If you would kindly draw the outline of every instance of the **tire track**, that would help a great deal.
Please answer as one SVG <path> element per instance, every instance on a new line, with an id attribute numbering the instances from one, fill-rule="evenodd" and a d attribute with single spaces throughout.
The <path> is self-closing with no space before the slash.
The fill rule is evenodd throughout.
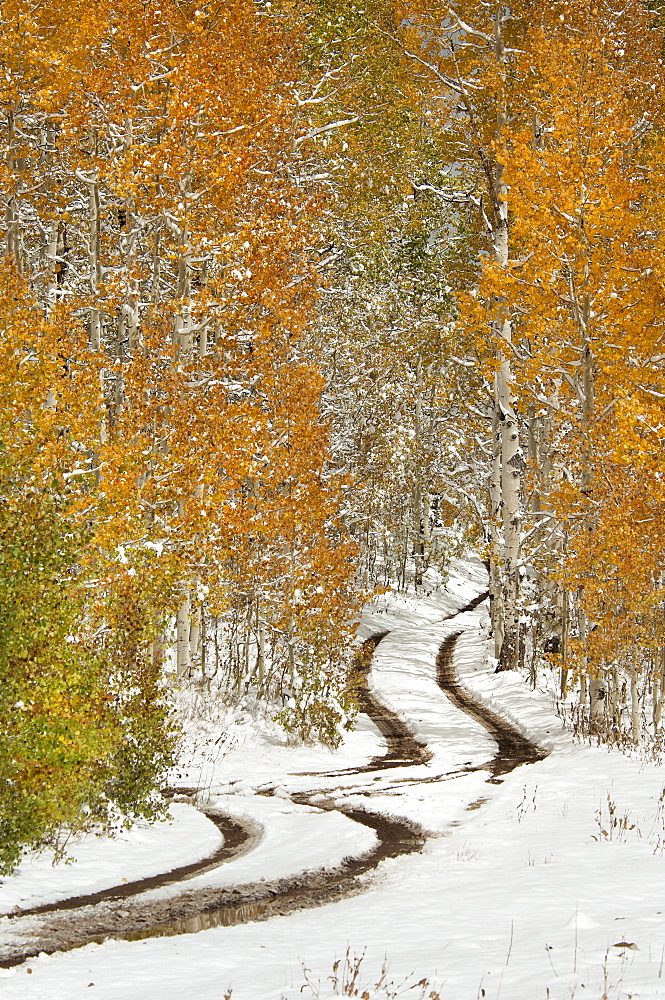
<path id="1" fill-rule="evenodd" d="M 294 878 L 242 885 L 231 888 L 193 890 L 165 900 L 142 900 L 134 897 L 148 889 L 180 881 L 176 871 L 161 876 L 9 915 L 13 917 L 44 916 L 38 928 L 27 928 L 28 942 L 12 942 L 0 952 L 0 967 L 9 968 L 20 964 L 42 952 L 66 951 L 108 939 L 138 940 L 153 937 L 174 935 L 269 918 L 302 909 L 320 906 L 361 892 L 364 887 L 364 876 L 384 860 L 421 850 L 427 838 L 414 824 L 350 807 L 340 807 L 338 811 L 376 832 L 378 840 L 376 847 L 364 857 L 347 859 L 335 869 L 306 872 Z M 371 637 L 363 643 L 357 659 L 361 708 L 366 712 L 385 736 L 389 749 L 388 754 L 363 767 L 343 773 L 358 774 L 427 762 L 431 755 L 396 714 L 381 704 L 368 689 L 368 675 L 373 651 L 388 632 Z M 221 863 L 209 858 L 188 867 L 182 881 Z M 252 832 L 229 820 L 237 827 L 239 840 L 233 856 L 241 852 Z M 293 796 L 293 800 L 305 805 L 317 792 Z M 207 813 L 220 828 L 225 817 Z M 317 801 L 316 808 L 336 808 Z"/>
<path id="2" fill-rule="evenodd" d="M 176 868 L 168 872 L 115 886 L 99 891 L 29 908 L 15 910 L 7 914 L 3 914 L 11 919 L 76 909 L 104 902 L 123 900 L 147 891 L 179 882 L 183 882 L 195 876 L 212 870 L 221 864 L 250 851 L 258 838 L 258 832 L 251 827 L 227 816 L 210 810 L 200 810 L 212 821 L 222 834 L 224 840 L 222 845 L 213 853 L 200 861 Z"/>
<path id="3" fill-rule="evenodd" d="M 352 666 L 355 676 L 358 707 L 361 712 L 368 716 L 378 729 L 386 742 L 387 750 L 385 754 L 375 757 L 365 765 L 355 768 L 339 769 L 326 772 L 297 772 L 297 776 L 322 778 L 327 777 L 344 777 L 391 769 L 428 763 L 433 755 L 424 743 L 418 740 L 396 712 L 390 709 L 373 694 L 369 686 L 369 677 L 373 653 L 383 639 L 390 634 L 390 630 L 372 635 L 362 643 Z"/>
<path id="4" fill-rule="evenodd" d="M 149 889 L 185 880 L 247 850 L 253 831 L 235 821 L 212 813 L 207 813 L 224 833 L 230 828 L 231 844 L 226 843 L 215 855 L 182 869 L 92 894 L 24 911 L 16 916 L 42 916 L 39 927 L 26 927 L 26 940 L 9 943 L 0 954 L 0 967 L 13 967 L 39 954 L 70 950 L 91 943 L 100 943 L 109 938 L 133 940 L 198 932 L 205 929 L 267 919 L 299 910 L 321 906 L 362 892 L 367 884 L 367 875 L 384 860 L 421 851 L 427 836 L 413 824 L 349 806 L 322 805 L 318 800 L 315 807 L 335 809 L 376 832 L 378 845 L 364 857 L 349 859 L 333 870 L 322 869 L 287 879 L 236 886 L 232 888 L 191 890 L 165 900 L 142 900 L 136 895 Z M 491 763 L 470 770 L 486 769 L 491 771 L 490 782 L 497 783 L 514 768 L 543 759 L 547 754 L 493 712 L 478 704 L 460 685 L 453 668 L 453 650 L 461 632 L 446 637 L 437 656 L 437 683 L 455 705 L 481 723 L 497 743 L 497 752 Z M 330 772 L 328 776 L 360 774 L 428 763 L 432 755 L 425 745 L 419 742 L 398 715 L 383 705 L 369 690 L 368 675 L 373 652 L 388 632 L 372 636 L 363 643 L 357 660 L 360 707 L 376 724 L 388 744 L 388 753 L 355 770 Z M 488 595 L 482 594 L 444 621 L 477 607 Z M 292 796 L 294 801 L 307 805 L 315 791 Z M 484 800 L 479 800 L 468 808 L 478 808 Z"/>
<path id="5" fill-rule="evenodd" d="M 503 777 L 516 768 L 525 764 L 535 763 L 545 758 L 548 753 L 524 736 L 513 726 L 497 714 L 474 700 L 471 696 L 460 684 L 453 666 L 453 654 L 455 645 L 462 632 L 456 632 L 447 637 L 440 646 L 436 661 L 438 685 L 457 707 L 480 723 L 497 743 L 497 752 L 489 766 L 492 776 L 488 782 L 500 783 Z"/>
<path id="6" fill-rule="evenodd" d="M 127 903 L 103 903 L 71 913 L 65 922 L 52 913 L 38 927 L 39 938 L 31 937 L 28 944 L 18 942 L 3 953 L 0 966 L 6 968 L 18 965 L 42 952 L 68 951 L 92 943 L 101 943 L 109 938 L 133 941 L 196 932 L 211 928 L 267 919 L 299 910 L 321 906 L 362 892 L 365 886 L 364 876 L 384 860 L 421 850 L 427 838 L 414 827 L 402 821 L 369 813 L 359 809 L 345 808 L 340 810 L 350 818 L 374 830 L 380 842 L 365 858 L 348 859 L 335 869 L 306 872 L 294 878 L 242 885 L 231 888 L 194 890 L 166 900 L 146 901 L 135 899 Z"/>

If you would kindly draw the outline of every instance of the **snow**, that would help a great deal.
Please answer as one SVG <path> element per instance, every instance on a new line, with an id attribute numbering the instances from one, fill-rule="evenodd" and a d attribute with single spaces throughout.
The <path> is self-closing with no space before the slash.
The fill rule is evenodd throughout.
<path id="1" fill-rule="evenodd" d="M 46 851 L 24 859 L 15 875 L 0 885 L 0 914 L 8 913 L 17 907 L 23 909 L 49 903 L 69 897 L 87 894 L 168 871 L 197 861 L 210 855 L 221 845 L 223 838 L 216 826 L 200 811 L 185 803 L 170 803 L 168 820 L 152 825 L 138 823 L 130 829 L 122 831 L 114 838 L 83 837 L 66 845 L 66 863 L 53 865 L 53 851 Z"/>
<path id="2" fill-rule="evenodd" d="M 230 988 L 233 1000 L 288 1000 L 313 995 L 325 1000 L 337 996 L 330 978 L 335 960 L 364 954 L 358 980 L 370 993 L 385 961 L 390 981 L 428 979 L 446 1000 L 569 1000 L 573 998 L 662 1000 L 665 995 L 665 943 L 663 769 L 642 753 L 627 754 L 577 742 L 554 713 L 547 689 L 531 690 L 520 676 L 490 671 L 485 607 L 442 621 L 485 587 L 480 564 L 455 565 L 446 590 L 419 598 L 385 594 L 366 609 L 360 636 L 392 629 L 375 652 L 372 687 L 428 744 L 434 756 L 428 764 L 346 776 L 343 769 L 364 764 L 380 750 L 381 738 L 366 719 L 337 752 L 280 744 L 271 732 L 241 720 L 219 759 L 198 754 L 194 742 L 182 770 L 183 785 L 203 775 L 212 806 L 249 820 L 257 832 L 250 850 L 212 873 L 196 877 L 197 884 L 226 885 L 307 870 L 371 848 L 372 834 L 342 816 L 291 802 L 291 794 L 316 788 L 323 804 L 333 800 L 367 804 L 371 786 L 371 809 L 412 819 L 432 833 L 422 852 L 386 861 L 366 879 L 366 891 L 343 901 L 262 922 L 136 942 L 113 941 L 39 959 L 0 974 L 2 1000 L 77 1000 L 94 996 L 108 1000 L 222 1000 Z M 454 663 L 465 688 L 549 751 L 547 759 L 512 771 L 500 784 L 487 784 L 488 770 L 473 770 L 490 760 L 495 746 L 482 728 L 452 705 L 435 686 L 434 656 L 443 637 L 461 630 Z M 200 823 L 200 834 L 210 836 L 206 820 L 178 804 L 172 825 L 141 832 L 138 839 L 155 837 L 150 859 L 131 836 L 113 847 L 97 841 L 80 845 L 89 870 L 107 879 L 154 873 L 157 859 L 164 868 L 205 854 L 193 825 L 185 836 L 179 823 Z M 83 891 L 76 865 L 47 869 L 44 860 L 34 859 L 2 887 L 3 906 Z M 306 988 L 304 966 L 315 989 Z"/>
<path id="3" fill-rule="evenodd" d="M 189 878 L 186 885 L 188 891 L 205 887 L 223 888 L 260 880 L 271 881 L 308 871 L 336 867 L 347 857 L 358 857 L 371 851 L 376 842 L 376 834 L 335 812 L 323 812 L 317 808 L 292 803 L 287 797 L 277 795 L 275 799 L 256 796 L 239 800 L 234 796 L 212 796 L 210 807 L 237 819 L 243 820 L 255 831 L 251 850 L 210 872 Z M 182 891 L 181 887 L 172 885 L 144 893 L 146 899 L 171 897 Z"/>

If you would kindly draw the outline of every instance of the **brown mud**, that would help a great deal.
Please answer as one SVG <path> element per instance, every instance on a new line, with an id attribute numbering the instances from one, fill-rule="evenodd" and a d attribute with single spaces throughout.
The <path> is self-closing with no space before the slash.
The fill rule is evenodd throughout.
<path id="1" fill-rule="evenodd" d="M 358 775 L 401 767 L 427 764 L 432 758 L 432 754 L 424 743 L 417 740 L 411 731 L 398 715 L 375 697 L 369 687 L 369 675 L 373 653 L 381 641 L 388 635 L 389 630 L 375 634 L 363 642 L 356 656 L 354 666 L 357 702 L 359 711 L 367 715 L 379 730 L 385 741 L 387 749 L 386 753 L 375 757 L 367 764 L 359 767 L 322 772 L 298 772 L 298 776 L 327 777 L 338 777 Z"/>
<path id="2" fill-rule="evenodd" d="M 258 837 L 257 832 L 233 819 L 210 810 L 201 810 L 210 819 L 223 835 L 223 844 L 212 854 L 201 860 L 155 876 L 129 882 L 100 891 L 30 908 L 13 910 L 8 916 L 14 918 L 69 910 L 97 904 L 101 902 L 122 900 L 156 888 L 182 882 L 218 867 L 222 863 L 251 850 Z"/>
<path id="3" fill-rule="evenodd" d="M 169 899 L 148 901 L 137 899 L 122 903 L 106 902 L 68 914 L 67 920 L 51 915 L 39 924 L 37 942 L 28 929 L 29 942 L 17 942 L 12 954 L 5 949 L 0 964 L 4 968 L 16 965 L 42 952 L 64 951 L 109 939 L 136 940 L 189 933 L 211 928 L 261 920 L 307 908 L 317 907 L 361 892 L 365 886 L 362 876 L 384 860 L 421 850 L 426 838 L 408 823 L 354 809 L 343 809 L 346 816 L 376 831 L 379 841 L 377 847 L 364 858 L 348 859 L 335 869 L 305 872 L 295 878 L 241 885 L 232 888 L 191 890 Z"/>
<path id="4" fill-rule="evenodd" d="M 404 821 L 369 813 L 357 808 L 342 807 L 338 811 L 377 832 L 378 845 L 364 857 L 346 860 L 335 869 L 306 872 L 294 878 L 236 886 L 232 888 L 191 890 L 163 900 L 132 899 L 128 900 L 107 899 L 94 906 L 84 906 L 63 916 L 58 910 L 45 916 L 36 928 L 26 927 L 24 941 L 8 942 L 0 954 L 0 966 L 8 969 L 40 954 L 70 950 L 91 943 L 100 943 L 109 938 L 131 940 L 190 933 L 205 929 L 267 919 L 302 909 L 320 906 L 361 892 L 365 884 L 363 876 L 385 860 L 421 850 L 427 837 L 414 826 Z"/>
<path id="5" fill-rule="evenodd" d="M 206 929 L 268 919 L 302 909 L 321 906 L 362 892 L 367 885 L 367 875 L 384 860 L 421 851 L 427 836 L 413 824 L 337 803 L 322 803 L 318 798 L 313 807 L 336 810 L 375 831 L 379 843 L 362 858 L 347 859 L 335 869 L 305 872 L 296 877 L 219 889 L 194 889 L 166 899 L 148 900 L 134 897 L 147 890 L 184 881 L 252 848 L 257 833 L 244 825 L 211 812 L 206 813 L 225 835 L 225 845 L 207 859 L 161 875 L 11 915 L 40 917 L 38 926 L 28 927 L 0 950 L 0 967 L 13 967 L 43 952 L 49 954 L 111 939 L 133 940 L 195 932 Z M 446 780 L 474 770 L 489 770 L 493 784 L 514 768 L 543 759 L 546 754 L 493 712 L 476 703 L 459 685 L 451 663 L 459 631 L 442 642 L 437 659 L 437 682 L 456 705 L 481 723 L 498 743 L 497 753 L 491 762 L 442 775 L 408 779 L 398 784 Z M 369 690 L 367 679 L 372 653 L 387 632 L 373 636 L 362 645 L 358 658 L 359 706 L 375 723 L 387 742 L 387 753 L 359 768 L 331 773 L 327 776 L 362 774 L 427 763 L 432 755 L 425 745 L 419 742 L 398 715 L 379 702 Z M 488 595 L 482 594 L 444 621 L 477 607 Z M 294 801 L 307 805 L 316 793 L 312 791 L 292 796 Z M 333 792 L 333 796 L 359 794 L 343 786 Z M 468 807 L 475 810 L 484 802 L 484 798 Z"/>
<path id="6" fill-rule="evenodd" d="M 374 758 L 367 764 L 361 767 L 335 770 L 327 772 L 298 772 L 298 776 L 333 777 L 373 772 L 382 770 L 428 763 L 432 758 L 432 754 L 424 743 L 417 740 L 401 718 L 373 695 L 368 683 L 372 657 L 377 646 L 391 631 L 387 630 L 373 635 L 363 642 L 356 657 L 354 667 L 356 672 L 358 709 L 371 719 L 386 741 L 387 752 Z M 489 595 L 489 591 L 485 591 L 457 610 L 441 619 L 443 623 L 478 607 Z M 440 780 L 436 775 L 429 779 L 413 779 L 413 781 Z M 464 772 L 450 772 L 455 774 Z"/>
<path id="7" fill-rule="evenodd" d="M 460 685 L 453 666 L 453 651 L 461 632 L 456 632 L 447 637 L 440 646 L 436 661 L 437 671 L 437 683 L 455 705 L 482 725 L 497 744 L 497 753 L 488 766 L 491 773 L 490 783 L 501 783 L 503 777 L 520 766 L 537 762 L 543 759 L 549 754 L 524 736 L 513 726 L 497 714 L 476 701 Z"/>

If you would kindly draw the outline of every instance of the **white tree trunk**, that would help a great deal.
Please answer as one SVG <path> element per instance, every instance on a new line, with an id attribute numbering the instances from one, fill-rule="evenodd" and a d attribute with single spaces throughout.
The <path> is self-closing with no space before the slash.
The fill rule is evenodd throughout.
<path id="1" fill-rule="evenodd" d="M 503 638 L 499 658 L 499 669 L 511 669 L 517 667 L 520 659 L 520 585 L 519 564 L 522 526 L 521 503 L 521 484 L 523 464 L 518 420 L 514 407 L 514 378 L 511 365 L 512 326 L 508 302 L 499 299 L 493 323 L 494 333 L 499 342 L 499 358 L 500 366 L 494 381 L 494 406 L 500 426 L 500 438 L 502 546 L 503 620 Z M 500 161 L 502 135 L 507 119 L 507 109 L 503 105 L 497 111 L 497 147 L 490 184 L 493 207 L 492 246 L 495 263 L 502 269 L 507 268 L 510 261 L 508 188 L 504 178 L 504 164 Z M 509 14 L 506 4 L 500 3 L 495 6 L 494 27 L 494 42 L 495 56 L 502 79 L 506 76 L 503 25 Z"/>
<path id="2" fill-rule="evenodd" d="M 191 602 L 190 593 L 188 589 L 178 610 L 176 624 L 176 650 L 177 676 L 182 677 L 188 675 L 191 664 L 190 656 Z"/>
<path id="3" fill-rule="evenodd" d="M 570 599 L 568 590 L 564 589 L 561 595 L 561 621 L 562 625 L 561 636 L 561 697 L 565 698 L 567 692 L 568 672 L 568 659 L 570 620 Z"/>
<path id="4" fill-rule="evenodd" d="M 9 106 L 7 117 L 7 152 L 6 159 L 14 191 L 7 197 L 5 213 L 6 247 L 7 255 L 14 258 L 18 273 L 23 273 L 21 238 L 19 222 L 17 193 L 20 182 L 15 170 L 18 162 L 16 155 L 15 141 L 16 137 L 15 109 L 12 101 Z"/>
<path id="5" fill-rule="evenodd" d="M 199 661 L 200 655 L 201 624 L 202 616 L 202 607 L 200 603 L 197 603 L 191 613 L 191 619 L 189 639 L 189 647 L 190 663 L 195 665 Z"/>
<path id="6" fill-rule="evenodd" d="M 59 227 L 58 220 L 51 220 L 46 250 L 47 276 L 47 298 L 49 306 L 54 302 L 56 295 L 58 261 L 57 263 L 59 236 Z"/>
<path id="7" fill-rule="evenodd" d="M 663 701 L 665 694 L 665 647 L 660 647 L 657 652 L 658 669 L 653 680 L 653 725 L 654 735 L 658 735 L 661 729 L 661 725 Z"/>
<path id="8" fill-rule="evenodd" d="M 493 451 L 492 468 L 489 484 L 490 524 L 489 553 L 490 571 L 489 575 L 490 611 L 494 641 L 494 655 L 498 661 L 503 643 L 504 629 L 503 590 L 501 570 L 501 533 L 500 529 L 501 509 L 501 436 L 499 426 L 498 410 L 495 405 L 493 413 L 492 432 L 492 447 Z"/>
<path id="9" fill-rule="evenodd" d="M 208 328 L 205 323 L 200 330 L 199 339 L 199 344 L 198 353 L 200 359 L 206 356 L 208 347 Z"/>
<path id="10" fill-rule="evenodd" d="M 95 294 L 102 277 L 101 270 L 100 243 L 100 210 L 99 187 L 97 181 L 88 181 L 89 225 L 89 270 L 91 291 Z"/>
<path id="11" fill-rule="evenodd" d="M 265 665 L 266 661 L 265 650 L 265 623 L 259 619 L 258 622 L 258 641 L 257 662 L 256 669 L 259 692 L 262 690 L 265 678 Z"/>
<path id="12" fill-rule="evenodd" d="M 518 421 L 513 409 L 509 380 L 511 376 L 509 364 L 506 360 L 502 365 L 497 380 L 499 387 L 497 401 L 501 424 L 501 482 L 503 545 L 502 557 L 503 571 L 504 619 L 504 634 L 500 657 L 501 669 L 517 668 L 519 655 L 520 580 L 519 567 L 522 519 L 520 507 L 521 493 L 521 476 L 523 461 L 520 447 Z"/>
<path id="13" fill-rule="evenodd" d="M 589 702 L 589 710 L 590 726 L 593 731 L 597 731 L 601 728 L 606 717 L 607 696 L 608 694 L 606 678 L 603 675 L 599 676 L 590 675 L 588 684 Z"/>
<path id="14" fill-rule="evenodd" d="M 636 745 L 639 745 L 641 741 L 641 724 L 639 700 L 639 693 L 637 680 L 638 676 L 636 670 L 631 670 L 630 680 L 631 696 L 631 722 L 633 739 Z"/>
<path id="15" fill-rule="evenodd" d="M 96 294 L 101 277 L 99 214 L 100 209 L 98 184 L 91 180 L 88 184 L 88 259 L 90 287 L 93 297 Z M 101 315 L 99 310 L 94 304 L 90 309 L 88 325 L 91 349 L 96 351 L 101 349 Z"/>

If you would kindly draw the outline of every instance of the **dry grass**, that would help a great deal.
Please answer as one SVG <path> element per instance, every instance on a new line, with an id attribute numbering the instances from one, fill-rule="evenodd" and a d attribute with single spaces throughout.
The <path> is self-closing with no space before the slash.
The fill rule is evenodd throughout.
<path id="1" fill-rule="evenodd" d="M 299 994 L 305 996 L 309 995 L 317 1000 L 330 1000 L 337 997 L 359 998 L 357 1000 L 398 1000 L 403 997 L 407 1000 L 443 1000 L 441 993 L 426 977 L 417 981 L 413 978 L 395 979 L 389 974 L 386 959 L 383 963 L 379 973 L 368 976 L 364 974 L 363 965 L 365 953 L 354 954 L 348 947 L 344 958 L 335 960 L 331 973 L 323 982 L 314 980 L 309 969 L 303 964 L 304 984 L 300 987 Z"/>

